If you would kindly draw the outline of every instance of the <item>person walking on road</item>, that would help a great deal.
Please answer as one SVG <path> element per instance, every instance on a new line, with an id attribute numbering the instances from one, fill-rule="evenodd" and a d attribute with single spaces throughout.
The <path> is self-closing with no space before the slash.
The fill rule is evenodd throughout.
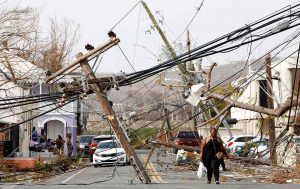
<path id="1" fill-rule="evenodd" d="M 219 171 L 219 167 L 221 163 L 221 159 L 222 159 L 224 154 L 227 158 L 225 147 L 224 149 L 223 143 L 220 137 L 217 136 L 217 130 L 215 127 L 211 127 L 210 130 L 210 135 L 202 141 L 201 146 L 200 161 L 202 161 L 204 165 L 207 169 L 207 184 L 211 183 L 212 176 L 214 173 L 214 176 L 216 184 L 220 184 L 219 179 L 220 175 Z"/>

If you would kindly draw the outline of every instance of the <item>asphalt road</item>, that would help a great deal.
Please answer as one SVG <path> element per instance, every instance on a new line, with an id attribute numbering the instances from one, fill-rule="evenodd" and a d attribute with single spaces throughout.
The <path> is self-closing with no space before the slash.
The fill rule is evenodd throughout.
<path id="1" fill-rule="evenodd" d="M 238 189 L 243 188 L 252 189 L 250 188 L 265 189 L 283 188 L 290 189 L 300 189 L 300 185 L 276 185 L 260 184 L 254 183 L 250 180 L 246 182 L 244 180 L 239 182 L 233 180 L 225 182 L 221 182 L 221 185 L 211 184 L 207 186 L 205 179 L 199 180 L 196 175 L 196 171 L 189 170 L 184 167 L 174 167 L 175 154 L 165 154 L 158 151 L 151 159 L 151 163 L 146 167 L 153 184 L 141 184 L 137 178 L 135 172 L 131 166 L 121 166 L 115 167 L 111 166 L 107 166 L 95 168 L 92 166 L 77 171 L 64 174 L 54 177 L 47 182 L 36 185 L 0 185 L 0 189 L 29 189 L 33 188 L 44 189 L 67 189 L 71 188 L 78 189 L 94 189 L 98 188 L 105 189 L 117 188 L 124 189 L 165 189 L 169 188 L 174 189 L 182 189 L 207 188 Z M 138 151 L 138 155 L 143 163 L 145 161 L 149 151 Z M 230 172 L 221 172 L 221 175 L 230 175 Z"/>

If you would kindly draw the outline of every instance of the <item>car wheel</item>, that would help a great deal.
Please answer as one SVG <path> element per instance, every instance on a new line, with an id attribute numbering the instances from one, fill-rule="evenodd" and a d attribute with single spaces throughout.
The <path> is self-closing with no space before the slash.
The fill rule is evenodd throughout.
<path id="1" fill-rule="evenodd" d="M 129 162 L 127 155 L 126 158 L 124 165 L 123 163 L 123 166 L 130 165 L 130 160 Z"/>
<path id="2" fill-rule="evenodd" d="M 99 166 L 96 164 L 94 164 L 94 168 L 97 168 Z"/>

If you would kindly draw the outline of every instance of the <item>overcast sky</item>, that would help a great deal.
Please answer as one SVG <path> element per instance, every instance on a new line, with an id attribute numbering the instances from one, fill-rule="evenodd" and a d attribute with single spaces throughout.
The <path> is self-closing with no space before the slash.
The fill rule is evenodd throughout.
<path id="1" fill-rule="evenodd" d="M 108 40 L 107 32 L 139 1 L 135 0 L 32 0 L 8 0 L 9 5 L 16 5 L 27 6 L 35 8 L 41 13 L 41 23 L 46 31 L 49 21 L 49 17 L 55 17 L 59 20 L 66 18 L 72 21 L 80 26 L 80 41 L 77 47 L 77 51 L 84 51 L 84 45 L 87 43 L 97 46 Z M 192 37 L 192 44 L 195 46 L 211 40 L 254 21 L 285 6 L 299 2 L 294 0 L 204 0 L 203 6 L 193 22 L 189 27 Z M 121 41 L 120 45 L 131 62 L 137 70 L 148 68 L 158 63 L 157 62 L 155 56 L 151 54 L 159 55 L 160 49 L 163 43 L 156 31 L 145 32 L 150 29 L 151 23 L 144 9 L 139 4 L 120 24 L 115 27 L 114 31 Z M 157 18 L 164 18 L 162 27 L 170 41 L 174 41 L 182 32 L 194 15 L 202 0 L 144 0 Z M 115 47 L 105 54 L 98 71 L 103 72 L 117 72 L 123 69 L 126 73 L 134 71 L 129 66 L 118 48 Z M 216 61 L 220 64 L 242 59 L 247 55 L 246 49 L 237 52 L 224 55 L 214 56 L 204 60 L 204 62 Z M 257 49 L 257 54 L 264 52 L 263 48 L 267 48 L 272 44 L 267 42 L 265 45 Z M 179 40 L 184 46 L 186 36 L 184 33 Z M 253 58 L 257 55 L 253 54 Z"/>

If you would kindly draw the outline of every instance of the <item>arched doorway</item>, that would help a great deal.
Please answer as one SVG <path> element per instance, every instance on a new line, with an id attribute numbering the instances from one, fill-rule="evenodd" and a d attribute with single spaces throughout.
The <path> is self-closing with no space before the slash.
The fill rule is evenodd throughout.
<path id="1" fill-rule="evenodd" d="M 44 128 L 45 131 L 47 136 L 47 139 L 51 139 L 55 140 L 58 136 L 58 135 L 62 135 L 60 136 L 64 137 L 64 125 L 65 125 L 62 121 L 58 120 L 50 120 L 46 122 Z"/>

